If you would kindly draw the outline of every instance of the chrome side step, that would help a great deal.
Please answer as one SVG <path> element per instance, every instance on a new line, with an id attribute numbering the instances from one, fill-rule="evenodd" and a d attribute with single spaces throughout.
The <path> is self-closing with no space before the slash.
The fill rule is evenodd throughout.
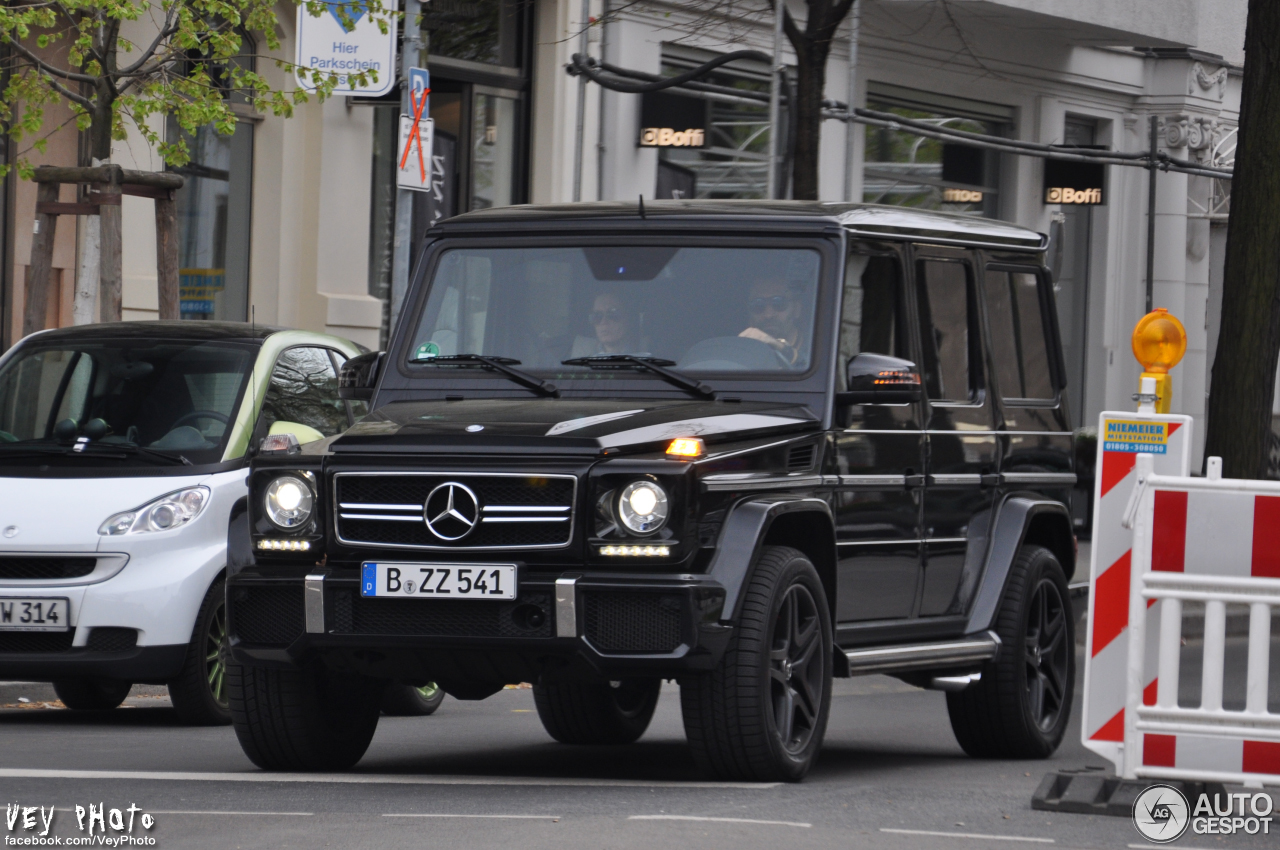
<path id="1" fill-rule="evenodd" d="M 873 647 L 845 651 L 851 675 L 919 669 L 940 668 L 984 661 L 994 657 L 1000 646 L 1000 639 L 994 632 L 988 631 L 981 635 L 950 641 L 936 643 Z"/>

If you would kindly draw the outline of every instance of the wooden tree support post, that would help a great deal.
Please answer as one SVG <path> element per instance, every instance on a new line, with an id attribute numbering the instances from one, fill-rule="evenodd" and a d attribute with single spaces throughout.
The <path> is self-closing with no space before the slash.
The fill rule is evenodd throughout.
<path id="1" fill-rule="evenodd" d="M 122 212 L 120 202 L 122 168 L 107 166 L 109 179 L 98 198 L 101 233 L 100 246 L 99 300 L 100 322 L 119 322 L 122 316 Z"/>
<path id="2" fill-rule="evenodd" d="M 39 211 L 41 204 L 57 203 L 59 188 L 58 183 L 43 183 L 38 187 L 37 202 L 37 211 L 26 290 L 23 329 L 24 336 L 43 329 L 46 317 L 57 220 L 57 213 Z"/>
<path id="3" fill-rule="evenodd" d="M 180 319 L 179 286 L 179 266 L 176 205 L 172 191 L 168 191 L 165 198 L 157 196 L 154 203 L 156 225 L 159 317 L 163 321 Z"/>
<path id="4" fill-rule="evenodd" d="M 185 179 L 179 174 L 128 170 L 109 164 L 89 168 L 45 166 L 38 167 L 33 178 L 39 185 L 36 213 L 36 233 L 33 243 L 23 328 L 24 335 L 43 328 L 47 307 L 56 221 L 59 215 L 98 216 L 101 230 L 99 310 L 101 322 L 119 321 L 122 313 L 122 194 L 152 198 L 156 204 L 158 296 L 160 319 L 179 319 L 178 253 L 175 191 L 184 185 Z M 87 184 L 97 189 L 90 191 L 86 202 L 58 203 L 59 186 L 64 183 Z"/>

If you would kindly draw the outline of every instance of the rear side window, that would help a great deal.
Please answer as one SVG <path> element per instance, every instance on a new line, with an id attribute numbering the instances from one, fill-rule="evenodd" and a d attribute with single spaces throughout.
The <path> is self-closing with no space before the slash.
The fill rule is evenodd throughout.
<path id="1" fill-rule="evenodd" d="M 1028 272 L 988 269 L 986 273 L 986 299 L 991 329 L 993 356 L 1002 397 L 1017 399 L 1052 400 L 1055 396 L 1051 372 L 1049 344 L 1044 321 L 1045 310 L 1038 275 Z"/>
<path id="2" fill-rule="evenodd" d="M 931 400 L 967 403 L 976 399 L 981 358 L 976 330 L 976 299 L 968 265 L 962 262 L 930 261 L 918 262 L 918 297 L 921 320 L 923 368 L 927 391 Z"/>

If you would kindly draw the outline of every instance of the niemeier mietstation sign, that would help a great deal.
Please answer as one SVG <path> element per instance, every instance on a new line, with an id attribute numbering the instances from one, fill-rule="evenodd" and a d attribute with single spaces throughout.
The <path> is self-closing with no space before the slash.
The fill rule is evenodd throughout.
<path id="1" fill-rule="evenodd" d="M 298 83 L 304 90 L 315 91 L 315 84 L 301 73 L 303 69 L 339 74 L 339 83 L 333 93 L 337 95 L 379 96 L 388 93 L 396 84 L 396 26 L 392 21 L 383 34 L 377 20 L 372 17 L 361 3 L 327 0 L 327 11 L 317 18 L 309 14 L 306 3 L 299 4 L 297 16 L 297 37 L 295 62 L 299 66 Z M 369 85 L 357 86 L 351 75 L 369 73 Z M 350 27 L 343 21 L 340 9 L 345 11 Z"/>

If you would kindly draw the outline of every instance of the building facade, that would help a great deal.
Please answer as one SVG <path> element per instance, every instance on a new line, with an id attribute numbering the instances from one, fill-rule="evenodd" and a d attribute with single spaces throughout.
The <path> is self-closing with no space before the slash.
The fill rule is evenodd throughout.
<path id="1" fill-rule="evenodd" d="M 644 97 L 605 90 L 564 72 L 572 54 L 583 50 L 620 68 L 652 74 L 674 74 L 735 49 L 772 50 L 772 22 L 768 2 L 712 0 L 529 0 L 430 0 L 424 18 L 435 134 L 433 191 L 414 196 L 413 244 L 434 219 L 475 209 L 515 203 L 665 197 L 765 197 L 770 129 L 767 108 L 750 102 L 702 101 L 701 145 L 645 145 Z M 1230 165 L 1240 88 L 1247 0 L 859 0 L 855 67 L 849 68 L 855 17 L 842 26 L 827 65 L 826 97 L 946 127 L 1025 141 L 1137 153 L 1150 149 L 1153 118 L 1158 147 L 1176 159 Z M 189 143 L 195 154 L 179 199 L 184 317 L 246 320 L 335 332 L 375 348 L 386 337 L 393 262 L 398 99 L 337 98 L 303 105 L 286 121 L 232 102 L 240 121 L 232 137 L 201 130 Z M 894 130 L 829 120 L 822 127 L 820 197 L 924 207 L 1006 219 L 1048 233 L 1070 383 L 1068 399 L 1075 425 L 1090 425 L 1102 409 L 1130 407 L 1139 369 L 1129 350 L 1129 330 L 1146 309 L 1148 171 L 1108 165 L 1096 195 L 1052 195 L 1046 160 L 937 142 Z M 1153 302 L 1180 317 L 1191 336 L 1187 356 L 1174 373 L 1174 409 L 1203 419 L 1220 293 L 1230 182 L 1162 172 L 1156 178 Z M 4 215 L 6 345 L 19 334 L 35 194 L 32 183 L 10 180 Z M 156 316 L 154 232 L 150 201 L 125 197 L 125 317 Z M 53 265 L 60 298 L 52 298 L 47 324 L 67 324 L 80 220 L 63 219 Z M 768 91 L 768 63 L 743 61 L 719 68 L 709 81 L 744 91 Z M 140 141 L 118 142 L 114 159 L 128 168 L 162 169 L 163 165 Z M 72 164 L 80 152 L 75 132 L 62 132 L 37 161 Z M 281 57 L 293 56 L 294 7 L 280 4 Z M 282 88 L 293 84 L 289 74 L 247 48 L 245 58 Z M 804 3 L 788 0 L 793 15 L 804 17 Z M 784 64 L 795 63 L 784 40 Z"/>

